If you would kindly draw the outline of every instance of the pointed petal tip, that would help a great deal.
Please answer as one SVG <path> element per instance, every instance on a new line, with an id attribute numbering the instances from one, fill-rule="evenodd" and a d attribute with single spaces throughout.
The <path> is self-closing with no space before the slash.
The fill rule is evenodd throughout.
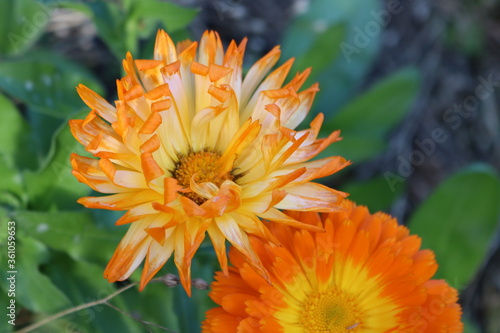
<path id="1" fill-rule="evenodd" d="M 192 295 L 191 285 L 190 268 L 186 267 L 186 268 L 181 269 L 178 267 L 179 276 L 181 284 L 189 297 L 193 296 Z"/>

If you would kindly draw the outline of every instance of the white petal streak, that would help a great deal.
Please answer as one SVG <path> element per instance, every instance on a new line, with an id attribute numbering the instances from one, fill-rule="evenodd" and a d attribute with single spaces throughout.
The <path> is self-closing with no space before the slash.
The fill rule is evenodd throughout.
<path id="1" fill-rule="evenodd" d="M 173 253 L 175 243 L 167 239 L 173 231 L 173 228 L 171 228 L 165 231 L 168 233 L 165 241 L 163 246 L 159 244 L 159 243 L 155 241 L 151 242 L 149 249 L 147 261 L 148 260 L 149 265 L 149 273 L 156 271 L 159 267 L 163 266 Z"/>
<path id="2" fill-rule="evenodd" d="M 144 96 L 145 95 L 142 95 L 138 97 L 137 98 L 126 101 L 127 105 L 134 110 L 135 114 L 143 121 L 144 121 L 148 118 L 151 113 L 149 104 Z"/>
<path id="3" fill-rule="evenodd" d="M 242 93 L 240 101 L 242 107 L 246 106 L 255 89 L 257 86 L 277 62 L 280 56 L 281 52 L 279 47 L 275 47 L 267 54 L 253 65 L 248 72 L 243 81 L 242 88 Z"/>
<path id="4" fill-rule="evenodd" d="M 180 120 L 182 128 L 186 136 L 189 138 L 189 126 L 194 115 L 194 111 L 190 110 L 185 89 L 181 78 L 179 73 L 175 73 L 171 75 L 165 74 L 163 75 L 165 82 L 169 84 L 169 88 L 171 92 L 172 96 L 172 100 L 176 111 Z"/>
<path id="5" fill-rule="evenodd" d="M 246 256 L 250 257 L 254 257 L 256 255 L 251 250 L 251 246 L 248 237 L 245 232 L 241 230 L 241 229 L 235 220 L 228 214 L 225 214 L 215 219 L 216 224 L 221 232 L 230 243 Z"/>
<path id="6" fill-rule="evenodd" d="M 293 186 L 288 186 L 283 189 L 288 193 L 283 200 L 275 205 L 276 208 L 285 210 L 310 211 L 326 212 L 333 211 L 337 211 L 338 207 L 336 203 L 339 196 L 339 193 L 323 185 L 315 183 L 306 183 Z"/>
<path id="7" fill-rule="evenodd" d="M 246 121 L 253 113 L 255 109 L 260 95 L 262 91 L 263 91 L 281 88 L 281 87 L 287 76 L 293 62 L 291 59 L 284 64 L 280 67 L 271 73 L 259 86 L 254 93 L 247 105 L 241 104 L 241 108 L 244 110 L 241 115 L 240 122 Z"/>
<path id="8" fill-rule="evenodd" d="M 270 179 L 288 174 L 300 168 L 305 167 L 306 169 L 305 173 L 290 183 L 290 185 L 303 183 L 305 181 L 310 178 L 311 175 L 327 165 L 339 157 L 334 156 L 308 162 L 301 163 L 285 166 L 282 167 L 268 175 L 267 178 Z"/>
<path id="9" fill-rule="evenodd" d="M 224 110 L 220 108 L 209 107 L 200 111 L 194 118 L 191 125 L 191 135 L 192 149 L 195 151 L 199 151 L 205 148 L 215 149 L 215 147 L 219 132 L 212 129 L 211 122 L 220 117 Z"/>
<path id="10" fill-rule="evenodd" d="M 307 115 L 309 111 L 315 96 L 316 90 L 311 89 L 311 91 L 305 91 L 298 94 L 300 102 L 298 106 L 290 107 L 288 108 L 279 104 L 278 105 L 284 110 L 283 117 L 283 126 L 293 129 L 300 125 Z"/>
<path id="11" fill-rule="evenodd" d="M 119 281 L 127 279 L 137 268 L 141 263 L 144 259 L 148 251 L 149 246 L 151 242 L 150 238 L 149 240 L 144 240 L 144 242 L 137 248 L 133 257 L 133 260 L 127 271 L 118 279 Z"/>
<path id="12" fill-rule="evenodd" d="M 167 153 L 172 159 L 176 158 L 178 153 L 185 154 L 188 152 L 188 143 L 187 139 L 184 134 L 182 127 L 181 122 L 177 115 L 177 113 L 172 107 L 168 110 L 159 112 L 162 118 L 162 123 L 159 128 L 159 136 L 162 143 L 161 147 L 163 147 Z"/>
<path id="13" fill-rule="evenodd" d="M 116 185 L 128 188 L 138 188 L 136 189 L 142 188 L 146 189 L 148 186 L 142 173 L 132 171 L 124 170 L 117 170 L 114 175 L 113 181 Z"/>
<path id="14" fill-rule="evenodd" d="M 128 266 L 126 271 L 117 280 L 127 279 L 143 260 L 147 252 L 152 239 L 144 230 L 150 226 L 154 222 L 155 218 L 154 216 L 150 216 L 136 222 L 132 223 L 116 250 L 115 255 L 112 262 L 115 269 L 119 269 L 120 266 L 124 264 Z M 121 254 L 118 258 L 115 258 L 117 252 Z M 120 260 L 126 260 L 130 263 L 123 262 Z M 127 257 L 122 257 L 124 255 Z M 113 261 L 118 260 L 120 261 Z"/>

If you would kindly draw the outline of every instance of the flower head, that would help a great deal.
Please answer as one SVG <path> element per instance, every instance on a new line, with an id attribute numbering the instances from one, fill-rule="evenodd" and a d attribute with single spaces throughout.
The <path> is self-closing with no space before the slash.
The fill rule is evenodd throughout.
<path id="1" fill-rule="evenodd" d="M 78 201 L 86 207 L 128 211 L 116 224 L 132 224 L 105 270 L 105 277 L 110 281 L 125 280 L 145 260 L 140 289 L 145 286 L 172 254 L 185 289 L 190 293 L 190 265 L 194 254 L 208 232 L 223 271 L 227 273 L 225 240 L 229 241 L 262 276 L 267 274 L 249 242 L 248 233 L 272 241 L 276 241 L 260 218 L 297 227 L 319 230 L 318 226 L 302 223 L 283 213 L 279 209 L 328 212 L 337 210 L 337 199 L 345 194 L 310 181 L 331 174 L 349 164 L 339 156 L 307 162 L 332 143 L 339 140 L 338 130 L 322 140 L 317 138 L 323 119 L 322 115 L 317 116 L 306 130 L 295 131 L 308 112 L 318 88 L 316 84 L 299 91 L 310 71 L 297 74 L 290 82 L 283 84 L 292 64 L 291 59 L 269 74 L 281 54 L 277 46 L 252 66 L 243 79 L 242 63 L 246 40 L 237 45 L 233 40 L 225 53 L 219 36 L 214 32 L 205 32 L 200 42 L 183 42 L 175 46 L 167 34 L 161 30 L 157 36 L 153 60 L 134 60 L 129 53 L 123 63 L 126 76 L 117 82 L 118 99 L 114 106 L 81 84 L 77 89 L 84 102 L 92 109 L 85 120 L 70 120 L 73 135 L 96 159 L 72 154 L 71 161 L 74 175 L 95 190 L 110 195 L 82 198 Z"/>
<path id="2" fill-rule="evenodd" d="M 251 242 L 269 273 L 271 284 L 266 281 L 248 264 L 237 251 L 230 250 L 231 267 L 228 276 L 217 272 L 210 296 L 220 306 L 208 311 L 203 327 L 205 333 L 216 332 L 292 332 L 296 333 L 317 332 L 351 333 L 412 332 L 462 332 L 461 309 L 457 302 L 457 292 L 444 281 L 431 279 L 438 268 L 431 250 L 420 250 L 420 237 L 410 236 L 407 227 L 398 225 L 396 220 L 383 213 L 370 214 L 366 208 L 345 200 L 343 204 L 347 211 L 326 214 L 310 213 L 291 213 L 296 219 L 309 224 L 325 228 L 326 233 L 316 233 L 305 230 L 297 230 L 284 225 L 272 225 L 271 229 L 283 246 L 277 246 L 252 236 Z"/>

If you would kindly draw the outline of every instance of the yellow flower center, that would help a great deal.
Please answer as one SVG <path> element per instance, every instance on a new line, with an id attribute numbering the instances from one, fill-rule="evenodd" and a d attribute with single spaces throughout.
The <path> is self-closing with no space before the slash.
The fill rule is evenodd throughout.
<path id="1" fill-rule="evenodd" d="M 325 292 L 316 292 L 309 295 L 304 303 L 304 309 L 302 314 L 301 323 L 306 332 L 350 333 L 361 332 L 363 327 L 362 314 L 358 307 L 358 302 L 355 298 L 344 292 L 336 290 L 330 290 Z"/>
<path id="2" fill-rule="evenodd" d="M 173 176 L 183 188 L 190 188 L 190 183 L 193 176 L 195 176 L 195 181 L 198 183 L 210 182 L 214 184 L 218 187 L 226 180 L 234 180 L 234 176 L 230 173 L 227 173 L 221 176 L 218 176 L 220 168 L 218 164 L 221 155 L 217 153 L 209 151 L 202 151 L 200 152 L 193 152 L 181 157 L 177 163 L 174 171 L 173 172 Z M 182 194 L 199 204 L 201 204 L 207 200 L 194 192 L 189 192 Z"/>

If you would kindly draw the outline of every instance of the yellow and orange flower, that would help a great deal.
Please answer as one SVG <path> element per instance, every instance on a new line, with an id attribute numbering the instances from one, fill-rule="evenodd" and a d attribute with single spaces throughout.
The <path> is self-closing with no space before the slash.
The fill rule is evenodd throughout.
<path id="1" fill-rule="evenodd" d="M 271 283 L 265 280 L 245 261 L 240 253 L 231 249 L 229 275 L 217 273 L 209 296 L 220 306 L 208 311 L 202 332 L 266 332 L 305 333 L 309 332 L 362 333 L 402 332 L 409 333 L 462 332 L 461 309 L 457 302 L 457 292 L 444 281 L 431 279 L 438 268 L 431 250 L 420 250 L 421 241 L 419 237 L 410 234 L 406 227 L 398 225 L 396 220 L 383 213 L 370 214 L 366 208 L 344 199 L 343 205 L 347 211 L 332 213 L 297 212 L 289 214 L 299 221 L 324 228 L 327 232 L 319 233 L 294 229 L 284 225 L 272 224 L 270 229 L 283 246 L 278 246 L 251 236 L 251 242 L 269 274 Z"/>
<path id="2" fill-rule="evenodd" d="M 82 84 L 77 89 L 84 102 L 92 109 L 85 120 L 70 120 L 73 135 L 96 159 L 72 154 L 71 161 L 74 176 L 95 190 L 112 195 L 82 198 L 78 201 L 86 207 L 128 211 L 116 224 L 132 223 L 104 272 L 109 281 L 125 280 L 145 258 L 140 288 L 145 286 L 172 254 L 184 287 L 190 294 L 190 267 L 192 258 L 208 232 L 223 270 L 227 273 L 226 238 L 261 275 L 267 276 L 260 260 L 252 248 L 247 233 L 272 241 L 276 241 L 260 218 L 301 228 L 320 230 L 317 226 L 302 223 L 283 213 L 279 209 L 332 212 L 338 209 L 336 201 L 345 194 L 310 181 L 334 173 L 349 163 L 339 156 L 307 162 L 339 138 L 338 130 L 323 140 L 317 138 L 323 119 L 322 115 L 317 116 L 306 130 L 295 131 L 308 112 L 318 88 L 317 84 L 299 92 L 310 71 L 299 73 L 288 84 L 283 84 L 294 61 L 289 60 L 269 74 L 281 55 L 278 46 L 253 65 L 243 79 L 242 64 L 246 40 L 238 45 L 233 41 L 225 53 L 219 36 L 214 32 L 206 32 L 199 42 L 183 42 L 175 46 L 166 32 L 160 31 L 157 36 L 153 60 L 134 60 L 129 53 L 123 63 L 126 76 L 117 82 L 118 99 L 114 106 Z"/>

